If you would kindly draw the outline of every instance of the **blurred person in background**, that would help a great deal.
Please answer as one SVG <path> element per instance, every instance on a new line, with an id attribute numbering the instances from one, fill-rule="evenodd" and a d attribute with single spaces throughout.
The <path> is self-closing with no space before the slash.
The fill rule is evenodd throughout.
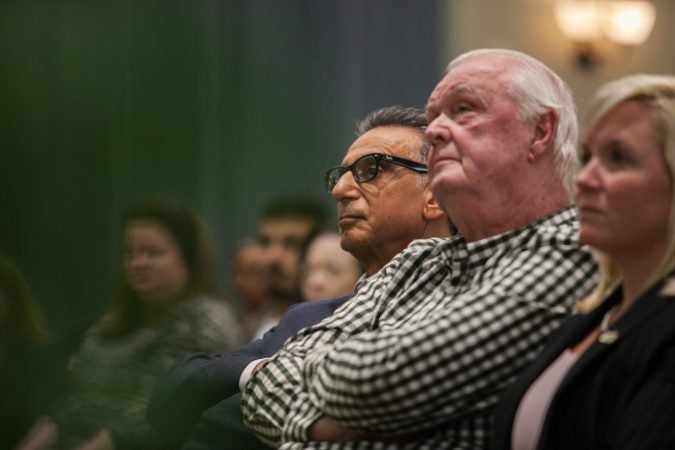
<path id="1" fill-rule="evenodd" d="M 248 237 L 236 242 L 232 263 L 231 281 L 234 294 L 239 303 L 238 318 L 242 333 L 242 343 L 249 342 L 254 332 L 260 325 L 260 321 L 266 304 L 265 302 L 267 289 L 266 284 L 264 256 L 264 249 L 256 239 Z"/>
<path id="2" fill-rule="evenodd" d="M 305 251 L 302 266 L 302 279 L 301 288 L 303 300 L 309 301 L 339 297 L 352 294 L 356 283 L 363 273 L 362 265 L 352 254 L 342 249 L 340 235 L 335 231 L 326 231 L 317 235 L 309 242 Z"/>
<path id="3" fill-rule="evenodd" d="M 258 223 L 256 239 L 263 249 L 263 257 L 266 292 L 265 308 L 258 327 L 253 334 L 252 339 L 260 338 L 264 333 L 277 324 L 287 309 L 301 299 L 300 285 L 302 249 L 310 239 L 326 226 L 330 215 L 323 203 L 315 199 L 299 196 L 288 196 L 275 199 L 264 206 Z"/>
<path id="4" fill-rule="evenodd" d="M 20 271 L 6 258 L 0 255 L 0 449 L 14 449 L 40 416 L 45 415 L 62 387 L 65 364 L 65 359 L 56 342 L 47 330 L 44 319 L 26 280 Z M 47 425 L 46 420 L 40 420 L 36 425 L 30 437 L 37 442 L 48 442 L 54 439 L 54 427 Z"/>
<path id="5" fill-rule="evenodd" d="M 178 202 L 161 200 L 147 202 L 128 209 L 123 220 L 123 249 L 117 295 L 110 311 L 90 327 L 69 364 L 69 384 L 65 393 L 50 415 L 57 428 L 58 438 L 55 449 L 165 449 L 168 443 L 146 422 L 145 411 L 151 390 L 158 377 L 180 356 L 197 351 L 222 351 L 233 347 L 238 340 L 238 328 L 230 307 L 218 294 L 215 283 L 211 242 L 201 221 L 190 208 Z"/>

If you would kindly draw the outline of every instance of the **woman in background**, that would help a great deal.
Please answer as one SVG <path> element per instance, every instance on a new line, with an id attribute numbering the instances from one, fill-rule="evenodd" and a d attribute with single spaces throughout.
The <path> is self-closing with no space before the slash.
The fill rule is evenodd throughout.
<path id="1" fill-rule="evenodd" d="M 337 232 L 327 231 L 319 234 L 309 241 L 306 247 L 303 259 L 303 272 L 301 284 L 301 290 L 304 301 L 318 300 L 339 297 L 354 293 L 355 284 L 364 272 L 360 263 L 352 254 L 342 249 L 340 236 Z"/>
<path id="2" fill-rule="evenodd" d="M 216 292 L 211 246 L 203 226 L 193 211 L 181 204 L 154 200 L 130 209 L 123 219 L 123 254 L 117 295 L 111 311 L 94 324 L 88 331 L 70 363 L 70 387 L 52 415 L 58 430 L 57 448 L 74 449 L 148 449 L 169 448 L 173 443 L 164 442 L 145 419 L 146 407 L 150 393 L 159 375 L 171 366 L 177 357 L 198 351 L 221 352 L 234 346 L 238 338 L 238 328 L 228 304 Z"/>
<path id="3" fill-rule="evenodd" d="M 0 449 L 14 449 L 40 416 L 46 414 L 52 402 L 59 393 L 63 380 L 63 355 L 47 331 L 44 320 L 27 282 L 19 270 L 5 258 L 0 255 Z M 36 427 L 42 430 L 40 437 L 34 435 L 34 439 L 41 441 L 53 439 L 54 433 L 53 427 Z"/>
<path id="4" fill-rule="evenodd" d="M 579 213 L 581 241 L 593 247 L 602 271 L 595 293 L 578 304 L 579 312 L 563 325 L 540 356 L 503 395 L 496 412 L 493 445 L 494 449 L 673 449 L 675 445 L 675 229 L 673 201 L 675 170 L 675 76 L 635 75 L 613 81 L 601 87 L 592 100 L 587 131 L 581 150 L 584 166 L 578 176 L 576 200 Z"/>

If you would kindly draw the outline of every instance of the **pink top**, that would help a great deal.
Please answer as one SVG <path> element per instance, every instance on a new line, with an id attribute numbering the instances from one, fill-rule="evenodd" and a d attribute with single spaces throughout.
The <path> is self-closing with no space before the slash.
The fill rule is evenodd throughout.
<path id="1" fill-rule="evenodd" d="M 566 349 L 539 377 L 529 388 L 521 401 L 515 416 L 512 432 L 512 448 L 516 450 L 534 450 L 538 443 L 544 419 L 548 410 L 551 400 L 562 380 L 572 366 L 578 359 L 579 355 Z"/>

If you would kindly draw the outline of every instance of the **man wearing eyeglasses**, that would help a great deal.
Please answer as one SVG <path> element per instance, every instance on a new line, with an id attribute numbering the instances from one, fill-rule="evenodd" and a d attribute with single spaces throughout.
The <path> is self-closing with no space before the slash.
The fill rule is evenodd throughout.
<path id="1" fill-rule="evenodd" d="M 387 110 L 372 114 L 361 123 L 358 131 L 360 136 L 348 150 L 341 166 L 330 169 L 325 176 L 325 188 L 337 202 L 337 215 L 342 247 L 363 262 L 367 274 L 375 273 L 410 242 L 421 237 L 444 236 L 447 231 L 444 227 L 439 233 L 438 222 L 447 220 L 429 190 L 426 165 L 422 163 L 427 157 L 428 145 L 419 132 L 427 122 L 418 116 L 418 129 L 415 133 L 410 127 L 387 125 L 386 116 Z"/>
<path id="2" fill-rule="evenodd" d="M 427 121 L 422 110 L 395 106 L 374 111 L 358 124 L 356 140 L 348 150 L 342 165 L 328 170 L 324 176 L 325 188 L 337 202 L 337 215 L 342 247 L 353 254 L 364 265 L 365 275 L 357 285 L 356 290 L 413 240 L 434 237 L 447 237 L 450 233 L 450 221 L 430 193 L 425 162 L 429 146 L 424 134 Z M 244 384 L 261 359 L 270 356 L 281 347 L 286 338 L 330 315 L 349 298 L 301 303 L 291 308 L 277 326 L 258 340 L 236 351 L 218 355 L 196 354 L 179 361 L 160 381 L 153 392 L 148 409 L 148 417 L 151 423 L 174 442 L 182 440 L 204 410 L 199 423 L 183 445 L 184 449 L 246 449 L 267 448 L 241 423 L 239 387 Z"/>
<path id="3" fill-rule="evenodd" d="M 596 269 L 588 250 L 578 242 L 578 221 L 571 203 L 571 188 L 576 165 L 575 145 L 577 126 L 572 95 L 559 77 L 541 62 L 518 51 L 486 49 L 463 54 L 450 63 L 447 73 L 429 97 L 427 136 L 432 144 L 428 160 L 432 193 L 453 220 L 458 233 L 449 239 L 415 240 L 362 286 L 354 298 L 321 323 L 304 329 L 285 342 L 283 348 L 256 370 L 243 389 L 242 409 L 245 422 L 269 445 L 283 449 L 480 449 L 489 443 L 492 410 L 502 389 L 534 358 L 548 335 L 570 311 L 573 303 L 591 292 Z M 333 194 L 346 194 L 354 178 L 335 172 Z M 364 154 L 354 153 L 344 163 L 351 163 Z M 349 207 L 344 208 L 343 217 L 350 218 Z"/>

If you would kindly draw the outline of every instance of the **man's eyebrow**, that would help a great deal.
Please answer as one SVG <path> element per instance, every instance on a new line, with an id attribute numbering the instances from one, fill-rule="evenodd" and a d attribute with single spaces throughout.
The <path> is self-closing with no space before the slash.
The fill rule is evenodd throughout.
<path id="1" fill-rule="evenodd" d="M 437 113 L 445 107 L 446 102 L 450 102 L 454 101 L 459 97 L 465 96 L 469 95 L 477 99 L 480 104 L 485 105 L 487 102 L 489 96 L 490 90 L 482 84 L 464 84 L 450 88 L 444 92 L 442 96 L 437 97 L 425 105 L 425 110 L 426 114 Z"/>
<path id="2" fill-rule="evenodd" d="M 490 90 L 480 85 L 464 85 L 456 88 L 447 93 L 446 100 L 449 101 L 453 101 L 466 96 L 470 96 L 479 106 L 483 106 L 487 105 L 490 97 Z"/>
<path id="3" fill-rule="evenodd" d="M 479 86 L 473 85 L 463 85 L 450 90 L 447 94 L 447 98 L 448 97 L 452 98 L 464 95 L 471 95 L 476 96 L 482 100 L 485 95 L 485 89 L 483 89 Z"/>

